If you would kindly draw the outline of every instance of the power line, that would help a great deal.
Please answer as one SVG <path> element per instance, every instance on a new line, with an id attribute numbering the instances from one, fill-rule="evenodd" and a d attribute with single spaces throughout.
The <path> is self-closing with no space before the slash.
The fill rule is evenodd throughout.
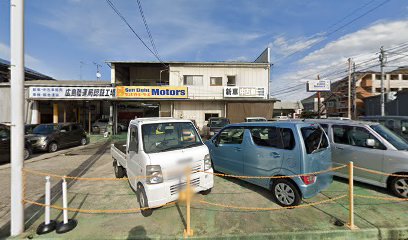
<path id="1" fill-rule="evenodd" d="M 152 51 L 152 49 L 147 46 L 147 45 L 128 22 L 126 19 L 115 6 L 111 1 L 112 0 L 106 0 L 106 1 L 108 4 L 114 11 L 122 20 L 130 29 L 133 33 L 142 43 L 160 62 L 164 66 L 167 68 L 169 67 L 160 59 L 160 58 L 156 53 Z"/>
<path id="2" fill-rule="evenodd" d="M 379 4 L 360 15 L 359 16 L 344 24 L 332 31 L 331 31 L 328 33 L 323 34 L 324 37 L 320 40 L 311 43 L 302 48 L 295 51 L 275 61 L 275 64 L 280 61 L 286 58 L 290 57 L 299 52 L 301 52 L 314 46 L 320 43 L 326 39 L 326 38 L 335 33 L 341 30 L 358 20 L 365 16 L 374 11 L 385 4 L 391 0 L 385 0 Z"/>
<path id="3" fill-rule="evenodd" d="M 153 38 L 148 25 L 144 15 L 144 13 L 140 0 L 137 0 L 138 5 L 139 9 L 139 11 L 143 20 L 144 24 L 150 40 L 151 44 L 152 45 L 153 49 L 158 56 L 159 56 L 159 54 L 158 52 Z"/>

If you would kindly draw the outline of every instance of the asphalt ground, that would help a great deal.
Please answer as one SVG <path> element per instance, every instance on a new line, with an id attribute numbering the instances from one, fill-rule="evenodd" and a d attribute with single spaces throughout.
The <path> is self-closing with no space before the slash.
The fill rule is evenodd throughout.
<path id="1" fill-rule="evenodd" d="M 232 206 L 279 208 L 272 200 L 268 191 L 237 179 L 215 177 L 215 185 L 212 192 L 208 196 L 196 195 L 193 200 L 191 212 L 191 225 L 195 238 L 216 238 L 287 239 L 408 239 L 408 201 L 397 201 L 355 198 L 355 224 L 359 229 L 351 231 L 345 224 L 348 220 L 348 197 L 326 203 L 297 209 L 289 209 L 270 211 L 247 211 L 204 204 L 198 201 L 203 200 L 208 202 Z M 30 238 L 99 239 L 115 239 L 182 238 L 186 222 L 186 208 L 184 202 L 174 205 L 156 209 L 150 217 L 144 217 L 138 212 L 117 214 L 69 212 L 69 217 L 78 220 L 78 225 L 73 231 L 60 235 L 55 232 L 39 236 L 34 231 L 43 220 L 43 208 L 26 203 L 26 231 L 16 239 Z M 24 167 L 54 174 L 87 177 L 99 177 L 114 178 L 108 142 L 99 142 L 90 145 L 47 158 L 47 154 L 42 155 L 44 159 L 27 163 Z M 130 209 L 139 207 L 135 194 L 126 181 L 78 181 L 68 181 L 68 199 L 70 208 L 87 209 Z M 316 197 L 303 201 L 303 205 L 328 200 L 348 193 L 347 180 L 336 178 L 332 185 Z M 43 202 L 44 177 L 27 174 L 26 198 L 38 202 Z M 354 194 L 382 197 L 393 197 L 383 189 L 355 182 Z M 0 234 L 7 234 L 9 215 L 6 210 L 9 203 L 3 204 L 6 199 L 1 196 Z M 62 206 L 60 180 L 53 177 L 53 204 Z M 62 212 L 54 209 L 51 211 L 52 219 L 62 220 Z M 6 169 L 0 169 L 0 178 L 10 178 L 5 173 Z M 2 193 L 5 185 L 0 185 Z"/>

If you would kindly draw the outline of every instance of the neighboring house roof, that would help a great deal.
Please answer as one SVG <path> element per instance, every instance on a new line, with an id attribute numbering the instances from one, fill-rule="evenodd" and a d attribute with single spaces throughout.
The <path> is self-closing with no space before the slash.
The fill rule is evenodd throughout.
<path id="1" fill-rule="evenodd" d="M 34 80 L 32 81 L 27 81 L 25 82 L 25 86 L 95 86 L 100 87 L 104 86 L 108 87 L 111 86 L 111 85 L 110 81 L 96 81 L 76 80 Z M 8 86 L 11 84 L 7 82 L 5 83 L 0 83 L 0 86 Z"/>
<path id="2" fill-rule="evenodd" d="M 25 70 L 25 80 L 28 81 L 40 79 L 53 80 L 53 78 L 44 74 L 40 73 L 36 71 L 26 67 Z M 8 82 L 9 80 L 9 72 L 10 62 L 4 59 L 1 59 L 0 57 L 0 82 Z"/>
<path id="3" fill-rule="evenodd" d="M 283 101 L 281 102 L 276 102 L 274 105 L 274 109 L 292 109 L 294 110 L 299 109 L 303 109 L 303 106 L 301 102 L 287 102 Z"/>

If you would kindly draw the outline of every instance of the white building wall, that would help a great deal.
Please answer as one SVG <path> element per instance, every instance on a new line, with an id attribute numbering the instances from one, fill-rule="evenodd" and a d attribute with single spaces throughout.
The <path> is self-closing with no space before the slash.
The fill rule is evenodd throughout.
<path id="1" fill-rule="evenodd" d="M 222 102 L 207 102 L 209 101 L 204 102 L 196 101 L 174 101 L 174 118 L 192 119 L 196 120 L 195 121 L 201 130 L 205 124 L 205 113 L 218 113 L 220 117 L 225 117 L 225 104 Z"/>
<path id="2" fill-rule="evenodd" d="M 388 81 L 390 81 L 390 88 L 396 88 L 399 90 L 408 90 L 408 78 L 404 76 L 402 75 L 404 74 L 393 74 L 391 75 L 398 75 L 398 80 L 389 80 L 391 76 L 390 77 L 391 74 L 390 74 L 386 74 L 384 84 L 384 88 L 386 92 L 386 90 L 388 85 Z M 378 88 L 381 88 L 381 80 L 376 78 L 375 74 L 372 74 L 372 91 L 373 93 L 377 93 L 379 92 L 375 90 Z"/>
<path id="3" fill-rule="evenodd" d="M 269 67 L 256 65 L 246 66 L 218 66 L 170 66 L 170 86 L 183 86 L 184 75 L 198 75 L 203 76 L 203 84 L 199 86 L 188 86 L 188 94 L 190 99 L 223 99 L 223 90 L 227 85 L 227 76 L 235 76 L 236 82 L 236 86 L 241 87 L 263 87 L 267 93 L 266 96 L 268 96 Z M 210 77 L 222 77 L 222 86 L 210 86 Z"/>

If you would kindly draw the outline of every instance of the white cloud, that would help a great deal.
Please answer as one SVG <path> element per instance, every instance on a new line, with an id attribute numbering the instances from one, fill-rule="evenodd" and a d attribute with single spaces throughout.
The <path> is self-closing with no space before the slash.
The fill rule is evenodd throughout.
<path id="1" fill-rule="evenodd" d="M 35 68 L 36 66 L 40 65 L 41 61 L 38 59 L 28 54 L 25 54 L 25 62 L 27 66 L 31 68 Z M 3 43 L 0 43 L 0 58 L 10 61 L 10 47 L 7 45 Z"/>
<path id="2" fill-rule="evenodd" d="M 316 34 L 316 35 L 308 38 L 304 37 L 302 37 L 294 39 L 287 39 L 287 37 L 283 36 L 279 36 L 274 39 L 274 41 L 269 44 L 269 47 L 271 47 L 272 55 L 275 60 L 281 58 L 286 57 L 300 50 L 306 50 L 312 47 L 312 45 L 323 40 L 324 38 L 323 34 Z"/>
<path id="3" fill-rule="evenodd" d="M 291 70 L 275 76 L 276 80 L 272 82 L 272 92 L 276 89 L 286 88 L 314 78 L 315 80 L 318 73 L 330 80 L 337 80 L 345 76 L 348 67 L 347 60 L 350 56 L 357 64 L 373 58 L 373 61 L 366 64 L 359 69 L 365 70 L 364 68 L 374 64 L 378 64 L 376 52 L 378 52 L 381 45 L 386 49 L 408 41 L 408 20 L 396 20 L 398 21 L 378 22 L 365 28 L 352 33 L 347 34 L 340 38 L 330 42 L 321 48 L 312 52 L 293 64 Z M 301 88 L 296 94 L 288 95 L 280 95 L 277 97 L 285 99 L 294 98 L 300 99 L 311 94 L 303 92 L 305 88 Z M 394 62 L 393 65 L 407 65 L 408 61 L 406 57 L 398 62 Z M 389 57 L 389 59 L 397 57 Z"/>

